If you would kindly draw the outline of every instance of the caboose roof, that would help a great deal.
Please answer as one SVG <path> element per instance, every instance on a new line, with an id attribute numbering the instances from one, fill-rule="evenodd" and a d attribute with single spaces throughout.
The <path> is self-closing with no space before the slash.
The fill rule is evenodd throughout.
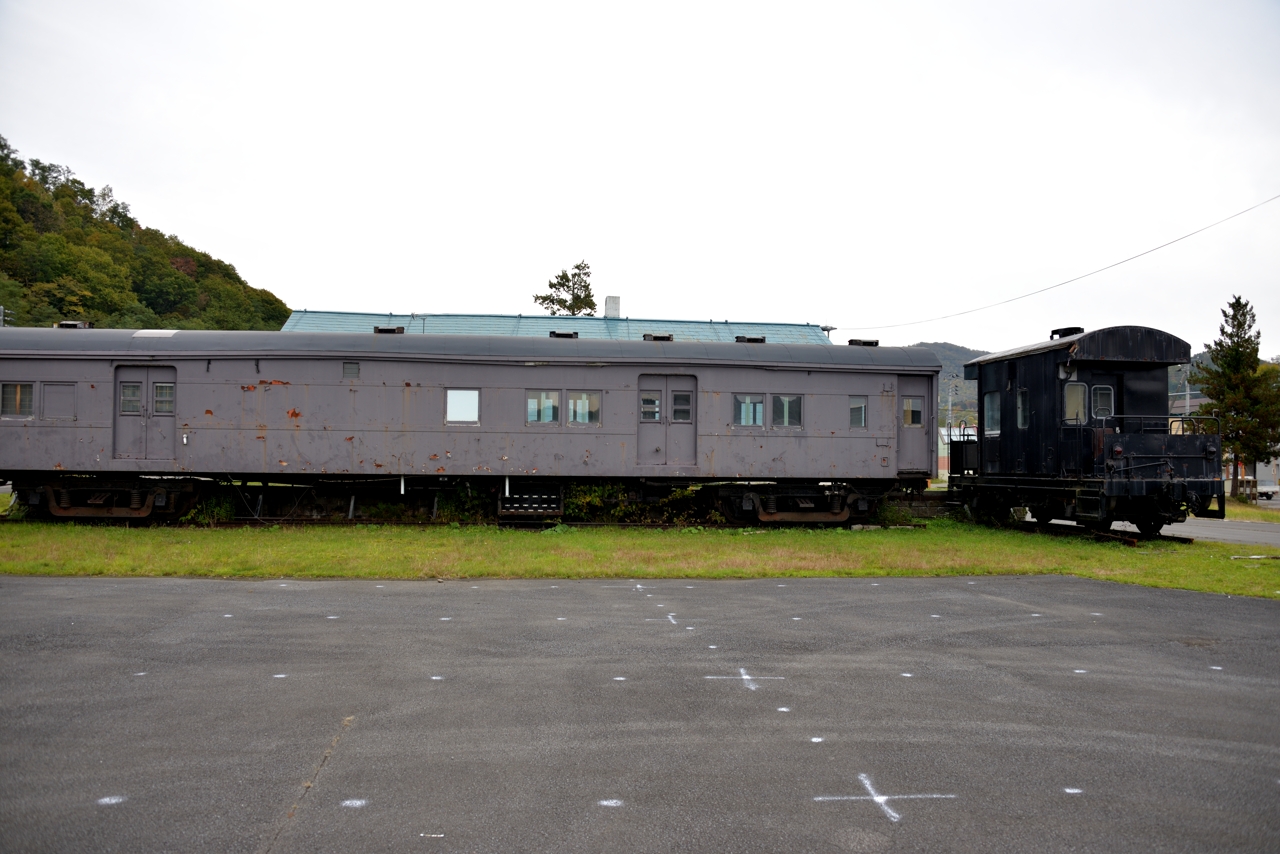
<path id="1" fill-rule="evenodd" d="M 642 341 L 645 334 L 672 334 L 676 341 L 734 342 L 736 336 L 764 336 L 769 343 L 832 345 L 818 325 L 806 324 L 654 319 L 577 316 L 461 314 L 384 314 L 352 312 L 295 310 L 280 330 L 286 332 L 336 332 L 369 333 L 376 326 L 402 326 L 406 334 L 510 336 L 546 338 L 551 331 L 578 332 L 580 338 Z"/>
<path id="2" fill-rule="evenodd" d="M 397 335 L 364 333 L 59 329 L 14 328 L 0 328 L 0 357 L 97 357 L 121 360 L 146 360 L 184 358 L 337 358 L 488 363 L 605 364 L 742 364 L 754 367 L 833 368 L 860 366 L 934 372 L 942 366 L 937 356 L 927 348 L 843 346 L 824 344 L 760 344 L 684 341 L 663 342 L 580 338 L 576 339 L 467 335 Z"/>
<path id="3" fill-rule="evenodd" d="M 1190 345 L 1172 334 L 1152 328 L 1136 326 L 1115 326 L 1053 339 L 975 358 L 967 363 L 965 367 L 1004 361 L 1034 354 L 1065 349 L 1070 361 L 1095 361 L 1163 364 L 1167 365 L 1189 363 L 1191 356 Z"/>

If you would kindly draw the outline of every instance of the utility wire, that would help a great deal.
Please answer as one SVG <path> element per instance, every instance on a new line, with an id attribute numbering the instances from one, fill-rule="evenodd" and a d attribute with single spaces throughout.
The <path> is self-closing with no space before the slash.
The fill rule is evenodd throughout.
<path id="1" fill-rule="evenodd" d="M 1279 199 L 1279 194 L 1239 212 L 1170 241 L 1122 260 L 1062 282 L 1024 294 L 986 305 L 947 315 L 912 322 L 868 327 L 837 327 L 855 331 L 889 329 L 911 326 L 957 317 L 989 309 L 1034 296 L 1078 281 L 1116 267 L 1196 235 Z"/>

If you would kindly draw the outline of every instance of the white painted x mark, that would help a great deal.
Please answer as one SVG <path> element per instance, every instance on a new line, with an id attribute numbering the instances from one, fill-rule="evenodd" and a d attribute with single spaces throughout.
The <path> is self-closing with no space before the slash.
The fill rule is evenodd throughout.
<path id="1" fill-rule="evenodd" d="M 751 677 L 744 668 L 740 668 L 740 676 L 719 676 L 713 675 L 705 676 L 706 679 L 741 679 L 749 690 L 756 690 L 759 686 L 755 684 L 755 679 L 771 679 L 782 680 L 786 677 Z"/>
<path id="2" fill-rule="evenodd" d="M 823 796 L 815 797 L 814 801 L 833 801 L 866 800 L 874 801 L 891 821 L 896 822 L 902 817 L 887 804 L 888 800 L 907 799 L 953 799 L 957 795 L 945 794 L 880 795 L 876 792 L 868 776 L 864 773 L 858 775 L 868 794 L 864 796 Z"/>

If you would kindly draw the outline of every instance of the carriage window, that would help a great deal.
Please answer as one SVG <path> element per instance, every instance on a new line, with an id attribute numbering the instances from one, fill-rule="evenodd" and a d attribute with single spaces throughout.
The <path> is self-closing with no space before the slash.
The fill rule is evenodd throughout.
<path id="1" fill-rule="evenodd" d="M 915 397 L 903 397 L 903 422 L 904 426 L 913 427 L 923 426 L 923 398 Z"/>
<path id="2" fill-rule="evenodd" d="M 479 423 L 478 413 L 479 391 L 472 389 L 447 389 L 446 394 L 446 421 L 458 423 Z"/>
<path id="3" fill-rule="evenodd" d="M 772 426 L 777 427 L 781 426 L 788 427 L 801 427 L 801 397 L 797 395 L 774 395 L 772 399 Z"/>
<path id="4" fill-rule="evenodd" d="M 1063 420 L 1069 423 L 1082 424 L 1087 420 L 1086 403 L 1086 386 L 1082 383 L 1067 383 L 1064 392 L 1064 401 Z"/>
<path id="5" fill-rule="evenodd" d="M 1019 389 L 1017 392 L 1016 404 L 1017 416 L 1017 426 L 1021 429 L 1026 429 L 1029 425 L 1029 398 L 1027 389 Z"/>
<path id="6" fill-rule="evenodd" d="M 733 424 L 739 426 L 763 426 L 764 395 L 734 394 L 734 411 Z"/>
<path id="7" fill-rule="evenodd" d="M 988 392 L 983 396 L 984 436 L 996 436 L 1000 435 L 1001 405 L 1000 392 Z"/>
<path id="8" fill-rule="evenodd" d="M 662 391 L 641 391 L 641 400 L 640 421 L 656 422 L 661 420 L 661 405 Z"/>
<path id="9" fill-rule="evenodd" d="M 1109 386 L 1092 386 L 1092 410 L 1094 418 L 1107 418 L 1114 416 L 1113 395 L 1113 389 Z"/>
<path id="10" fill-rule="evenodd" d="M 16 417 L 32 417 L 33 413 L 34 383 L 4 383 L 0 389 L 0 415 Z"/>
<path id="11" fill-rule="evenodd" d="M 569 424 L 598 424 L 600 420 L 601 392 L 571 391 L 567 395 L 568 417 Z"/>
<path id="12" fill-rule="evenodd" d="M 867 424 L 867 396 L 849 396 L 850 421 L 849 426 L 852 428 L 865 428 Z"/>
<path id="13" fill-rule="evenodd" d="M 174 414 L 175 400 L 175 383 L 154 383 L 153 388 L 153 403 L 152 414 Z"/>
<path id="14" fill-rule="evenodd" d="M 141 393 L 142 385 L 138 383 L 121 383 L 120 388 L 120 414 L 141 414 Z"/>
<path id="15" fill-rule="evenodd" d="M 360 375 L 360 362 L 343 362 L 343 371 L 342 375 L 343 379 L 358 379 Z"/>
<path id="16" fill-rule="evenodd" d="M 526 390 L 526 422 L 531 423 L 559 423 L 560 418 L 559 409 L 559 391 L 551 390 Z"/>
<path id="17" fill-rule="evenodd" d="M 672 408 L 671 420 L 674 422 L 692 422 L 692 392 L 672 392 Z"/>

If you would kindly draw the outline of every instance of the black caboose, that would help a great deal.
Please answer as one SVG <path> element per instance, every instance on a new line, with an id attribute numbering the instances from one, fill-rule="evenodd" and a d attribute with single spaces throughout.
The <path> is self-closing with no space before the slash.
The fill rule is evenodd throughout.
<path id="1" fill-rule="evenodd" d="M 1187 513 L 1216 518 L 1225 517 L 1219 422 L 1212 417 L 1169 416 L 1167 367 L 1190 362 L 1190 344 L 1165 332 L 1144 327 L 1122 326 L 1087 332 L 1077 327 L 1054 330 L 1048 341 L 981 357 L 965 364 L 965 379 L 978 381 L 978 422 L 975 429 L 964 424 L 951 443 L 950 494 L 980 518 L 1003 519 L 1013 507 L 1027 507 L 1039 523 L 1061 518 L 1104 530 L 1114 521 L 1132 521 L 1144 534 L 1155 534 L 1167 523 L 1185 521 Z"/>

